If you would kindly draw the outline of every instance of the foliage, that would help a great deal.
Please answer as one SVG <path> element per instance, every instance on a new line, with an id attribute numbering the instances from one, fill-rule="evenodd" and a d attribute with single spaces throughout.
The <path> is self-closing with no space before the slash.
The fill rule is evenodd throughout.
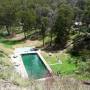
<path id="1" fill-rule="evenodd" d="M 90 35 L 81 35 L 77 36 L 74 40 L 74 44 L 72 50 L 72 51 L 77 53 L 84 50 L 90 50 Z"/>
<path id="2" fill-rule="evenodd" d="M 57 47 L 58 50 L 60 49 L 67 48 L 67 49 L 69 48 L 64 46 L 67 46 L 71 41 L 70 48 L 70 54 L 73 55 L 68 58 L 67 56 L 67 59 L 69 59 L 62 62 L 65 63 L 60 66 L 61 65 L 52 66 L 53 70 L 58 71 L 56 70 L 60 70 L 63 74 L 68 73 L 72 73 L 75 69 L 77 67 L 79 68 L 77 69 L 81 74 L 84 73 L 89 75 L 90 73 L 88 70 L 89 68 L 89 63 L 88 59 L 90 59 L 89 55 L 87 52 L 88 49 L 90 51 L 90 8 L 90 0 L 0 0 L 0 43 L 2 43 L 5 47 L 9 47 L 10 48 L 14 45 L 19 43 L 23 43 L 23 40 L 17 40 L 19 41 L 13 40 L 8 40 L 7 34 L 9 35 L 15 33 L 20 32 L 24 33 L 25 38 L 24 40 L 28 38 L 29 36 L 32 37 L 32 33 L 34 32 L 33 37 L 38 36 L 40 35 L 43 40 L 43 46 L 45 46 L 45 41 L 47 41 L 47 45 L 49 41 L 52 48 L 54 44 L 54 51 Z M 3 56 L 2 52 L 0 52 L 0 65 L 7 67 L 9 66 L 8 62 L 5 61 L 1 59 Z M 10 74 L 10 72 L 5 74 L 6 73 L 1 72 L 0 74 L 2 78 L 8 78 L 8 77 Z M 49 63 L 53 63 L 57 62 L 53 59 L 56 59 L 56 57 L 51 57 Z M 83 24 L 81 25 L 75 25 L 78 27 L 74 27 L 75 22 L 80 22 Z M 18 85 L 18 79 L 16 79 L 16 81 L 13 80 L 14 83 Z M 69 32 L 74 32 L 74 35 L 73 35 Z M 23 80 L 20 80 L 20 84 L 22 81 Z M 17 31 L 16 29 L 19 27 L 19 28 Z M 4 39 L 1 37 L 2 35 L 4 38 Z M 68 68 L 64 67 L 67 66 Z M 48 41 L 47 39 L 48 36 Z M 72 38 L 73 36 L 73 40 Z"/>
<path id="3" fill-rule="evenodd" d="M 66 45 L 68 38 L 70 28 L 72 23 L 73 15 L 73 11 L 69 5 L 63 5 L 65 4 L 61 5 L 60 6 L 58 12 L 58 16 L 56 20 L 54 28 L 54 32 L 56 36 L 56 38 L 55 42 L 60 44 L 61 47 L 64 47 Z"/>
<path id="4" fill-rule="evenodd" d="M 57 53 L 55 54 L 54 54 L 51 56 L 47 56 L 45 55 L 44 57 L 45 59 L 52 69 L 54 73 L 54 74 L 58 75 L 57 74 L 63 75 L 67 75 L 74 74 L 76 69 L 76 66 L 74 62 L 75 60 L 79 60 L 77 58 L 73 57 L 68 54 L 62 53 L 63 54 Z M 62 63 L 62 64 L 59 63 L 57 59 L 57 56 L 59 58 Z"/>
<path id="5" fill-rule="evenodd" d="M 84 11 L 83 20 L 83 21 L 89 29 L 90 19 L 90 1 L 88 0 L 87 0 L 86 7 Z"/>
<path id="6" fill-rule="evenodd" d="M 82 73 L 84 77 L 89 77 L 90 75 L 90 62 L 80 62 L 78 66 L 79 75 L 80 73 L 82 76 Z"/>
<path id="7" fill-rule="evenodd" d="M 5 26 L 6 26 L 7 31 L 10 36 L 10 27 L 13 26 L 16 21 L 16 15 L 15 14 L 17 10 L 16 5 L 17 7 L 17 1 L 17 0 L 16 1 L 16 2 L 14 2 L 11 0 L 1 0 L 0 3 L 0 25 Z"/>
<path id="8" fill-rule="evenodd" d="M 43 39 L 43 47 L 44 45 L 44 40 L 46 31 L 48 27 L 48 18 L 47 17 L 43 17 L 41 21 L 41 25 L 42 23 L 41 28 L 41 32 Z"/>

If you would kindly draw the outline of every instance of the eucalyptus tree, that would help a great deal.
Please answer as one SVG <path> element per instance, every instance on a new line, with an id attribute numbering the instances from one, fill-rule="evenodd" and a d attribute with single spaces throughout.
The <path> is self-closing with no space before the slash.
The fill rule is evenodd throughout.
<path id="1" fill-rule="evenodd" d="M 27 31 L 29 33 L 35 25 L 36 21 L 36 13 L 34 9 L 33 10 L 32 2 L 33 4 L 32 0 L 28 1 L 30 0 L 22 0 L 24 1 L 21 0 L 21 3 L 19 7 L 20 8 L 18 12 L 17 13 L 17 21 L 20 23 L 18 24 L 22 26 L 22 29 L 24 33 L 25 38 L 27 38 Z"/>
<path id="2" fill-rule="evenodd" d="M 86 0 L 78 0 L 75 6 L 76 10 L 75 8 L 76 14 L 76 19 L 79 23 L 80 22 L 82 21 L 83 13 L 85 9 L 86 5 Z"/>
<path id="3" fill-rule="evenodd" d="M 69 35 L 70 27 L 71 27 L 74 14 L 73 15 L 73 10 L 68 4 L 66 5 L 67 4 L 64 4 L 60 5 L 58 12 L 58 14 L 54 27 L 54 33 L 56 37 L 55 42 L 57 45 L 58 43 L 61 48 L 65 46 L 67 42 Z"/>
<path id="4" fill-rule="evenodd" d="M 54 11 L 55 10 L 50 10 L 48 17 L 49 23 L 49 27 L 50 31 L 49 29 L 50 40 L 51 38 L 50 42 L 50 46 L 52 46 L 53 38 L 54 32 L 53 32 L 56 19 L 57 15 L 57 11 L 56 10 Z"/>
<path id="5" fill-rule="evenodd" d="M 16 21 L 16 14 L 15 14 L 18 9 L 17 7 L 18 3 L 18 1 L 17 0 L 13 1 L 15 0 L 0 0 L 0 25 L 5 26 L 8 33 L 10 36 L 10 31 L 11 33 L 10 29 L 11 25 L 12 27 Z"/>
<path id="6" fill-rule="evenodd" d="M 41 22 L 41 32 L 43 40 L 43 47 L 45 45 L 45 41 L 44 41 L 46 33 L 46 31 L 48 27 L 48 18 L 46 17 L 42 17 Z"/>
<path id="7" fill-rule="evenodd" d="M 90 22 L 90 0 L 87 0 L 86 7 L 84 11 L 83 17 L 83 21 L 87 27 L 88 28 L 89 28 Z"/>
<path id="8" fill-rule="evenodd" d="M 33 10 L 33 9 L 29 10 L 24 10 L 19 12 L 18 14 L 20 22 L 20 24 L 22 27 L 24 34 L 25 38 L 27 38 L 27 31 L 31 32 L 30 31 L 30 29 L 31 31 L 34 26 L 36 21 L 36 15 L 34 11 Z"/>

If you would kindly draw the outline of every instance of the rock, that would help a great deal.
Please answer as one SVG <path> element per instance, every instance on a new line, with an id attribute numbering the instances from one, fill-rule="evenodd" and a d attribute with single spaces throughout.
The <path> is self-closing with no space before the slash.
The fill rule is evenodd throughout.
<path id="1" fill-rule="evenodd" d="M 52 56 L 52 53 L 47 54 L 50 56 Z"/>

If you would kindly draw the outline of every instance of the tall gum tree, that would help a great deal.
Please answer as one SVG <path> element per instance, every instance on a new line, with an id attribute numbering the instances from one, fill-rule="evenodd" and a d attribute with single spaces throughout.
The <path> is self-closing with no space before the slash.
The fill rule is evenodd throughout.
<path id="1" fill-rule="evenodd" d="M 71 5 L 66 4 L 68 5 L 65 4 L 63 4 L 59 6 L 58 14 L 54 27 L 54 32 L 56 39 L 55 38 L 55 43 L 57 46 L 58 44 L 60 48 L 64 48 L 67 42 L 69 35 L 70 28 L 72 24 L 73 16 L 74 16 L 72 7 L 69 6 Z"/>

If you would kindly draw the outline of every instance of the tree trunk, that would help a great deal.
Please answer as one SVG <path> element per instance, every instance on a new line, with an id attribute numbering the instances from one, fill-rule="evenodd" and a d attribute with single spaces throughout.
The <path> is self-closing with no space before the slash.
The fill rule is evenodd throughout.
<path id="1" fill-rule="evenodd" d="M 6 29 L 8 33 L 8 35 L 10 35 L 9 26 L 6 26 Z"/>
<path id="2" fill-rule="evenodd" d="M 25 31 L 24 32 L 24 37 L 26 40 L 27 37 Z"/>
<path id="3" fill-rule="evenodd" d="M 24 39 L 28 38 L 27 37 L 26 35 L 26 31 L 25 28 L 26 30 L 25 25 L 23 25 L 23 27 Z"/>
<path id="4" fill-rule="evenodd" d="M 52 31 L 51 33 L 51 37 L 50 46 L 52 46 Z"/>
<path id="5" fill-rule="evenodd" d="M 45 45 L 44 36 L 43 37 L 43 47 Z"/>

